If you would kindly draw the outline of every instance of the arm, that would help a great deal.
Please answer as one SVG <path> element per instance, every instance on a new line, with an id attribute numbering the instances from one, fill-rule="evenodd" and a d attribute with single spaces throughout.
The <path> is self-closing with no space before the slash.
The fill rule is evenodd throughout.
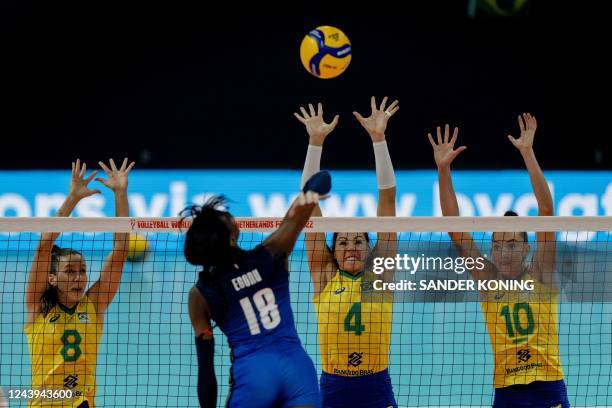
<path id="1" fill-rule="evenodd" d="M 387 145 L 385 133 L 388 121 L 397 111 L 399 108 L 397 99 L 386 108 L 387 97 L 383 98 L 380 108 L 377 108 L 375 97 L 371 97 L 371 104 L 372 114 L 367 118 L 363 118 L 358 112 L 353 112 L 358 121 L 364 128 L 372 140 L 375 157 L 377 181 L 379 198 L 378 201 L 377 216 L 396 216 L 396 183 L 394 171 Z M 379 233 L 377 236 L 376 256 L 392 257 L 396 255 L 397 251 L 397 233 Z M 394 278 L 394 270 L 388 270 L 383 277 L 386 282 L 391 282 Z"/>
<path id="2" fill-rule="evenodd" d="M 288 257 L 292 251 L 299 235 L 309 219 L 314 209 L 318 204 L 319 200 L 319 195 L 312 191 L 300 193 L 291 206 L 279 228 L 266 239 L 263 243 L 264 247 L 271 253 L 275 255 L 280 255 L 284 257 Z"/>
<path id="3" fill-rule="evenodd" d="M 552 196 L 548 185 L 537 160 L 533 148 L 533 141 L 537 127 L 537 122 L 535 117 L 528 113 L 518 117 L 519 127 L 522 135 L 517 139 L 508 134 L 508 138 L 521 154 L 525 163 L 536 199 L 538 206 L 538 216 L 554 216 L 554 210 Z M 556 238 L 554 232 L 538 232 L 536 235 L 536 248 L 531 269 L 533 277 L 546 284 L 554 284 L 554 278 L 556 251 Z"/>
<path id="4" fill-rule="evenodd" d="M 309 114 L 304 107 L 300 107 L 301 115 L 294 112 L 294 116 L 304 125 L 309 136 L 309 144 L 301 180 L 301 187 L 303 187 L 307 180 L 314 174 L 320 170 L 320 160 L 324 141 L 337 125 L 339 117 L 336 115 L 331 123 L 327 124 L 323 118 L 323 110 L 322 105 L 319 102 L 316 113 L 312 104 L 309 104 Z M 333 276 L 336 269 L 332 254 L 326 244 L 325 233 L 305 233 L 305 243 L 308 263 L 312 281 L 313 281 L 315 296 L 319 293 Z M 317 205 L 312 212 L 312 216 L 322 216 L 321 208 Z"/>
<path id="5" fill-rule="evenodd" d="M 459 209 L 455 192 L 453 186 L 450 167 L 453 160 L 467 147 L 463 146 L 456 149 L 454 147 L 458 134 L 458 128 L 455 127 L 453 135 L 449 142 L 449 125 L 446 125 L 444 135 L 442 136 L 440 127 L 437 127 L 437 144 L 435 143 L 431 134 L 427 135 L 434 151 L 434 157 L 438 170 L 439 192 L 440 205 L 444 216 L 459 216 Z M 469 232 L 449 232 L 449 235 L 460 252 L 460 256 L 474 258 L 482 257 L 481 253 Z M 485 260 L 483 270 L 473 269 L 469 272 L 475 280 L 486 279 L 494 279 L 496 275 L 494 267 L 488 260 Z"/>
<path id="6" fill-rule="evenodd" d="M 46 290 L 48 282 L 48 274 L 50 270 L 51 262 L 51 252 L 55 241 L 60 233 L 43 233 L 35 252 L 33 261 L 29 275 L 25 300 L 28 312 L 28 322 L 32 322 L 37 314 L 40 312 L 40 300 L 42 293 Z M 97 172 L 93 172 L 85 179 L 83 178 L 86 172 L 86 163 L 81 164 L 79 158 L 77 161 L 72 163 L 72 170 L 69 194 L 54 216 L 59 217 L 68 217 L 72 212 L 81 199 L 100 192 L 97 190 L 91 190 L 87 187 Z"/>
<path id="7" fill-rule="evenodd" d="M 190 318 L 195 334 L 195 340 L 198 363 L 198 397 L 201 408 L 212 408 L 216 407 L 217 397 L 217 381 L 214 366 L 214 341 L 211 323 L 211 319 L 208 305 L 205 299 L 196 287 L 193 287 L 189 293 L 188 305 Z"/>
<path id="8" fill-rule="evenodd" d="M 87 294 L 94 304 L 98 313 L 103 314 L 106 310 L 113 299 L 118 289 L 121 279 L 124 264 L 127 258 L 129 243 L 129 233 L 115 233 L 114 238 L 113 249 L 106 259 L 105 263 L 102 269 L 99 280 L 88 290 Z M 114 192 L 115 197 L 116 217 L 127 217 L 129 214 L 129 208 L 127 196 L 128 174 L 135 163 L 133 162 L 128 166 L 128 161 L 126 157 L 123 162 L 121 168 L 117 169 L 113 160 L 110 158 L 110 170 L 103 162 L 98 163 L 108 176 L 108 179 L 97 178 L 96 180 L 101 182 Z"/>
<path id="9" fill-rule="evenodd" d="M 396 187 L 392 187 L 385 189 L 379 189 L 379 198 L 377 212 L 377 216 L 396 216 Z M 397 233 L 392 232 L 392 233 L 377 233 L 376 255 L 373 256 L 394 257 L 397 253 L 398 244 L 397 239 Z M 383 280 L 386 282 L 393 282 L 395 277 L 394 273 L 395 269 L 388 269 L 383 274 Z"/>

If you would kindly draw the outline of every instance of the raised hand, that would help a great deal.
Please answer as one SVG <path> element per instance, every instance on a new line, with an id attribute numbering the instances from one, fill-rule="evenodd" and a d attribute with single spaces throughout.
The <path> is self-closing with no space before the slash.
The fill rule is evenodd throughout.
<path id="1" fill-rule="evenodd" d="M 288 213 L 289 217 L 295 216 L 296 212 L 302 209 L 308 209 L 312 210 L 320 201 L 327 199 L 330 195 L 324 195 L 322 196 L 317 193 L 313 191 L 309 191 L 305 192 L 302 192 L 297 196 L 290 209 Z"/>
<path id="2" fill-rule="evenodd" d="M 520 130 L 520 136 L 518 139 L 513 137 L 512 135 L 508 135 L 508 138 L 515 147 L 522 153 L 531 149 L 532 149 L 535 132 L 537 128 L 537 122 L 536 118 L 529 113 L 524 113 L 518 116 L 518 122 Z"/>
<path id="3" fill-rule="evenodd" d="M 339 116 L 336 115 L 330 124 L 324 122 L 323 115 L 323 108 L 321 103 L 318 103 L 316 112 L 312 104 L 308 104 L 309 111 L 307 112 L 304 107 L 300 107 L 301 115 L 295 112 L 294 115 L 299 121 L 305 125 L 309 138 L 309 144 L 318 146 L 322 146 L 325 139 L 334 129 L 338 123 Z"/>
<path id="4" fill-rule="evenodd" d="M 128 185 L 128 174 L 135 164 L 135 162 L 131 162 L 128 167 L 128 160 L 126 157 L 118 170 L 112 158 L 109 161 L 110 168 L 101 161 L 99 163 L 100 167 L 103 169 L 107 176 L 107 179 L 100 178 L 96 178 L 96 181 L 99 181 L 114 192 L 125 192 Z"/>
<path id="5" fill-rule="evenodd" d="M 395 114 L 399 108 L 398 104 L 399 104 L 398 100 L 393 101 L 390 106 L 386 107 L 387 99 L 386 95 L 381 102 L 380 108 L 377 108 L 375 97 L 371 96 L 371 107 L 372 111 L 370 116 L 366 118 L 362 117 L 358 112 L 353 112 L 354 115 L 370 136 L 373 142 L 385 141 L 385 132 L 389 118 Z"/>
<path id="6" fill-rule="evenodd" d="M 458 134 L 458 128 L 455 126 L 452 138 L 449 140 L 450 129 L 448 123 L 445 126 L 444 136 L 442 136 L 441 128 L 437 126 L 437 144 L 435 143 L 431 133 L 428 133 L 428 138 L 434 151 L 434 158 L 438 168 L 442 168 L 449 167 L 452 162 L 466 147 L 462 146 L 456 149 L 454 147 Z"/>
<path id="7" fill-rule="evenodd" d="M 93 171 L 87 178 L 84 178 L 87 168 L 85 163 L 81 163 L 79 158 L 76 162 L 72 162 L 72 169 L 69 195 L 78 200 L 88 197 L 95 194 L 99 194 L 100 190 L 90 189 L 88 188 L 88 184 L 90 183 L 97 173 L 97 171 Z"/>

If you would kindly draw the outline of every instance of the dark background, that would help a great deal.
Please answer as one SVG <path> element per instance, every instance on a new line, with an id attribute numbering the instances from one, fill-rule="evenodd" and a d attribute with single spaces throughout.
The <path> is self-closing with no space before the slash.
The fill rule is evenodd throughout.
<path id="1" fill-rule="evenodd" d="M 597 9 L 589 9 L 589 20 L 578 21 L 586 2 L 576 2 L 562 9 L 552 1 L 532 2 L 524 12 L 514 18 L 467 17 L 467 1 L 405 2 L 403 11 L 391 3 L 377 2 L 358 15 L 305 15 L 324 4 L 287 3 L 297 14 L 281 16 L 248 10 L 237 16 L 229 3 L 228 10 L 192 9 L 183 6 L 115 8 L 43 5 L 6 0 L 0 11 L 0 28 L 2 36 L 0 98 L 2 105 L 0 128 L 3 150 L 0 169 L 63 168 L 76 156 L 93 163 L 101 159 L 130 155 L 141 168 L 301 168 L 308 139 L 302 126 L 291 114 L 303 103 L 323 101 L 329 120 L 337 111 L 341 123 L 325 144 L 324 168 L 372 168 L 373 156 L 368 137 L 350 113 L 355 110 L 367 115 L 370 95 L 398 97 L 401 109 L 391 120 L 386 134 L 397 169 L 433 168 L 432 153 L 425 134 L 446 121 L 461 127 L 459 143 L 469 146 L 455 166 L 464 169 L 522 168 L 521 158 L 506 138 L 508 132 L 518 136 L 516 114 L 528 110 L 537 116 L 536 152 L 544 169 L 612 169 L 605 112 L 597 114 L 592 109 L 607 108 L 605 25 L 596 24 Z M 302 68 L 298 48 L 303 36 L 318 24 L 340 27 L 353 43 L 353 61 L 341 77 L 327 81 L 314 78 Z"/>

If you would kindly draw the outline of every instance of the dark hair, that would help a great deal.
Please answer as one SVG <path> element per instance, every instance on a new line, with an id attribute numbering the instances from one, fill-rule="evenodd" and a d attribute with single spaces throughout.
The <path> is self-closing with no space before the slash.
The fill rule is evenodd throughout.
<path id="1" fill-rule="evenodd" d="M 57 287 L 52 285 L 47 282 L 47 286 L 40 299 L 42 306 L 42 313 L 46 316 L 51 309 L 59 302 L 59 295 Z M 49 273 L 57 275 L 60 258 L 64 256 L 78 255 L 82 256 L 81 252 L 68 248 L 61 248 L 56 245 L 54 245 L 51 252 L 51 261 Z"/>
<path id="2" fill-rule="evenodd" d="M 232 215 L 222 207 L 227 208 L 227 199 L 223 196 L 213 196 L 201 206 L 195 205 L 188 207 L 181 213 L 183 218 L 192 217 L 192 223 L 186 234 L 184 249 L 185 258 L 191 265 L 201 265 L 208 269 L 215 269 L 229 265 L 234 262 L 237 248 L 231 246 L 232 230 L 231 223 L 233 219 Z"/>
<path id="3" fill-rule="evenodd" d="M 504 213 L 504 216 L 518 216 L 518 215 L 515 211 L 509 210 Z M 524 242 L 528 242 L 528 234 L 525 232 L 520 232 L 520 233 L 524 240 Z"/>
<path id="4" fill-rule="evenodd" d="M 211 311 L 211 318 L 217 322 L 224 317 L 227 310 L 228 300 L 218 279 L 218 272 L 222 272 L 227 266 L 237 262 L 242 251 L 231 243 L 233 227 L 233 216 L 226 210 L 228 206 L 226 196 L 212 196 L 201 206 L 193 205 L 183 210 L 181 214 L 183 218 L 192 217 L 192 223 L 186 234 L 184 249 L 185 258 L 190 264 L 204 266 L 203 270 L 199 274 L 199 278 L 202 283 L 213 290 L 219 297 L 220 307 Z"/>

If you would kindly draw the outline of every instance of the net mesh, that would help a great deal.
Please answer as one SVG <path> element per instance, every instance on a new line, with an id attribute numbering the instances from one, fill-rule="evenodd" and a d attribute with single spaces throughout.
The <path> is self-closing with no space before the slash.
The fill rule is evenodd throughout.
<path id="1" fill-rule="evenodd" d="M 389 218 L 350 219 L 332 218 L 312 219 L 289 258 L 291 302 L 297 331 L 319 374 L 323 370 L 378 371 L 387 365 L 398 406 L 491 406 L 494 394 L 495 367 L 504 369 L 510 381 L 523 381 L 536 374 L 538 380 L 555 379 L 555 371 L 533 366 L 540 357 L 536 354 L 558 355 L 571 406 L 612 406 L 612 217 L 519 217 L 409 219 Z M 185 261 L 183 254 L 184 231 L 188 224 L 179 225 L 176 219 L 5 219 L 0 222 L 0 386 L 10 406 L 26 406 L 38 356 L 31 355 L 24 329 L 27 313 L 24 302 L 29 270 L 42 231 L 61 231 L 56 245 L 80 251 L 87 266 L 88 287 L 95 283 L 113 244 L 113 232 L 130 232 L 130 259 L 125 265 L 117 294 L 104 315 L 95 363 L 95 405 L 99 407 L 174 407 L 197 406 L 197 361 L 187 305 L 188 293 L 196 281 L 198 269 Z M 486 262 L 500 263 L 504 255 L 508 264 L 519 262 L 526 267 L 533 262 L 539 245 L 535 231 L 554 231 L 556 246 L 550 249 L 556 262 L 554 274 L 555 295 L 534 300 L 526 288 L 487 289 L 491 295 L 518 293 L 527 296 L 524 300 L 499 300 L 494 309 L 484 309 L 482 291 L 448 287 L 420 287 L 422 280 L 428 285 L 452 281 L 471 281 L 469 268 L 458 266 L 459 252 L 446 231 L 472 231 L 472 238 Z M 352 231 L 369 231 L 369 249 L 364 259 L 366 272 L 355 287 L 351 274 L 332 274 L 321 288 L 316 309 L 313 301 L 312 248 L 332 247 L 333 232 L 340 232 L 341 241 Z M 280 224 L 278 219 L 243 219 L 239 219 L 241 248 L 250 249 L 262 242 Z M 230 350 L 224 335 L 216 329 L 215 365 L 219 387 L 218 406 L 222 406 L 229 391 Z M 529 246 L 526 250 L 506 237 L 496 249 L 491 232 L 520 234 L 527 231 Z M 365 296 L 383 282 L 396 284 L 391 300 Z M 443 263 L 424 268 L 426 258 L 439 258 L 451 265 L 448 269 Z M 390 236 L 381 233 L 396 233 L 397 241 L 376 252 Z M 422 259 L 421 268 L 408 268 L 405 259 Z M 76 338 L 66 338 L 69 350 L 81 347 Z M 309 240 L 324 240 L 324 246 L 306 245 Z M 517 340 L 514 348 L 501 349 L 508 340 Z M 71 389 L 64 377 L 56 389 Z M 355 250 L 355 242 L 346 242 L 346 253 Z M 416 290 L 397 289 L 414 282 Z M 361 289 L 358 300 L 347 295 Z M 373 272 L 375 265 L 385 270 L 381 274 Z M 337 262 L 346 269 L 351 260 Z M 390 267 L 377 260 L 386 257 Z M 69 361 L 77 351 L 68 351 Z M 491 329 L 501 331 L 492 337 Z"/>

